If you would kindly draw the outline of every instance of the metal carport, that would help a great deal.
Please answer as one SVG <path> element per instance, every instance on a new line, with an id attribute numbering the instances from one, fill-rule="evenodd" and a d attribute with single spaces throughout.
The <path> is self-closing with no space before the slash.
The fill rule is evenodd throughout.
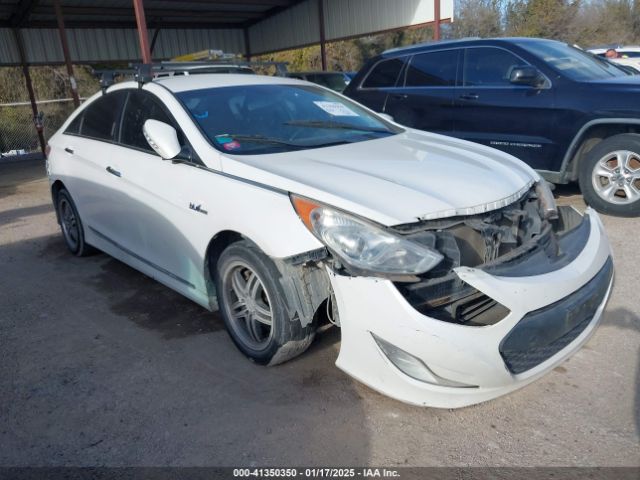
<path id="1" fill-rule="evenodd" d="M 214 48 L 250 56 L 317 44 L 321 47 L 322 66 L 326 69 L 325 43 L 414 26 L 434 25 L 435 39 L 439 39 L 440 21 L 451 21 L 453 14 L 453 0 L 146 0 L 143 6 L 143 0 L 0 0 L 0 66 L 22 66 L 35 120 L 39 117 L 29 72 L 29 65 L 66 64 L 70 80 L 70 87 L 75 104 L 79 104 L 72 63 L 142 61 L 146 63 L 200 50 Z M 44 136 L 39 132 L 41 146 L 44 152 Z"/>

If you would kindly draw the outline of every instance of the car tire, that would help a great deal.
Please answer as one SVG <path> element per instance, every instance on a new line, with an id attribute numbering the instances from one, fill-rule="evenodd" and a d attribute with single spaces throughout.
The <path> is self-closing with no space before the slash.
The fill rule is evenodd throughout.
<path id="1" fill-rule="evenodd" d="M 303 353 L 312 342 L 315 334 L 315 326 L 311 323 L 304 328 L 297 317 L 291 318 L 284 291 L 280 282 L 281 274 L 273 262 L 251 242 L 244 240 L 231 244 L 223 251 L 218 260 L 215 271 L 215 281 L 219 307 L 228 332 L 236 346 L 248 357 L 257 363 L 264 365 L 274 365 L 282 363 Z"/>
<path id="2" fill-rule="evenodd" d="M 56 209 L 59 222 L 65 243 L 70 252 L 76 256 L 80 257 L 89 256 L 97 251 L 85 241 L 84 227 L 75 205 L 69 193 L 66 189 L 61 189 L 56 196 Z"/>
<path id="3" fill-rule="evenodd" d="M 604 140 L 591 149 L 581 161 L 579 173 L 579 183 L 586 203 L 602 213 L 622 217 L 634 217 L 640 215 L 640 134 L 619 134 Z"/>

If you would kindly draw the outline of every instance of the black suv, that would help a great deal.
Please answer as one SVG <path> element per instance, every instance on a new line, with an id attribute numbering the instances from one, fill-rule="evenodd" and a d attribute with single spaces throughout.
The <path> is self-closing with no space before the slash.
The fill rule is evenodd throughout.
<path id="1" fill-rule="evenodd" d="M 463 40 L 420 45 L 388 51 L 368 62 L 345 90 L 345 94 L 374 110 L 391 115 L 398 123 L 415 128 L 458 137 L 500 149 L 521 159 L 536 169 L 550 182 L 563 183 L 578 180 L 587 203 L 601 212 L 624 216 L 640 216 L 640 76 L 633 76 L 605 60 L 561 42 L 530 38 L 500 38 Z"/>

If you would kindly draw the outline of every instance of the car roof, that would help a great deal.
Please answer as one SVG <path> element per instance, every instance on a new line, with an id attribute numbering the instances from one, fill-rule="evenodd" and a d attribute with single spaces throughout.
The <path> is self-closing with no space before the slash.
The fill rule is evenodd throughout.
<path id="1" fill-rule="evenodd" d="M 408 46 L 391 49 L 382 53 L 381 56 L 393 56 L 399 54 L 403 54 L 421 51 L 435 50 L 451 46 L 472 46 L 476 44 L 483 45 L 496 45 L 508 43 L 524 44 L 531 43 L 563 43 L 554 40 L 530 37 L 509 37 L 487 38 L 472 37 L 468 38 L 421 43 Z"/>
<path id="2" fill-rule="evenodd" d="M 266 85 L 285 84 L 310 85 L 309 82 L 299 80 L 291 78 L 262 75 L 230 74 L 199 74 L 195 75 L 167 77 L 156 79 L 153 81 L 164 86 L 173 92 L 179 92 L 212 88 L 253 85 Z"/>

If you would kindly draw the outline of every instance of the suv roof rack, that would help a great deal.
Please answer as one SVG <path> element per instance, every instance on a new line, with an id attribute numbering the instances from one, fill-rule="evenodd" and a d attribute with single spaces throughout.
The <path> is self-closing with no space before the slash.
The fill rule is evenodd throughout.
<path id="1" fill-rule="evenodd" d="M 430 41 L 418 43 L 412 45 L 408 45 L 394 48 L 381 52 L 384 54 L 396 52 L 416 48 L 437 45 L 445 45 L 451 43 L 455 43 L 474 40 L 481 40 L 481 37 L 463 37 L 465 38 Z"/>

